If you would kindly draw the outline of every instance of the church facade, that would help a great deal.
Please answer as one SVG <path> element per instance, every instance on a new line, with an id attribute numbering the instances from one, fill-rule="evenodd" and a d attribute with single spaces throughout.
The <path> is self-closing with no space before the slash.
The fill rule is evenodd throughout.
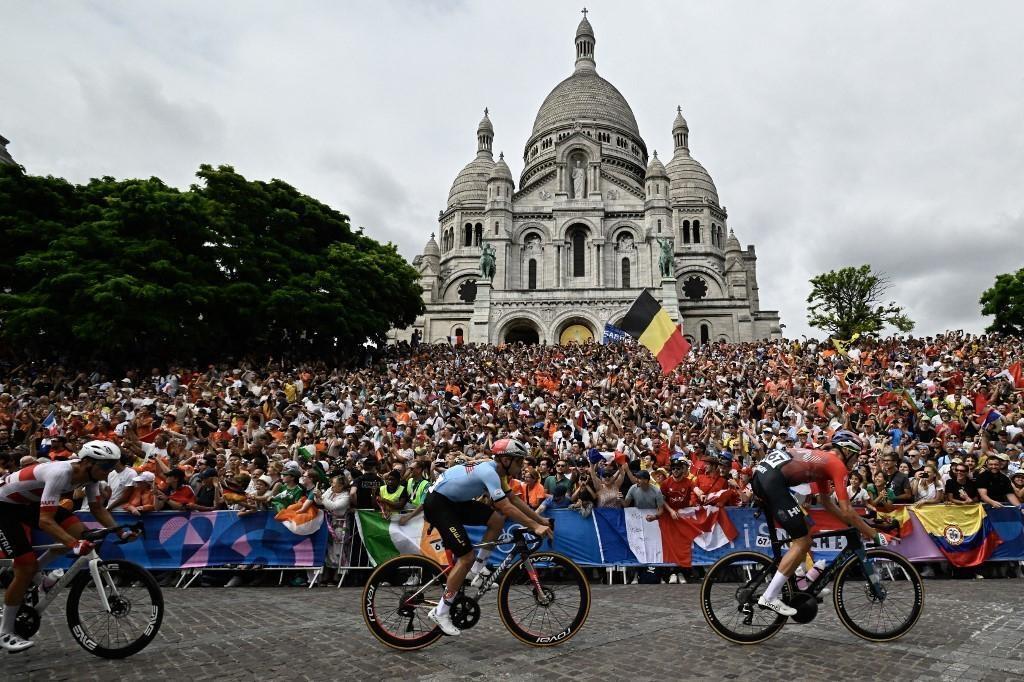
<path id="1" fill-rule="evenodd" d="M 740 342 L 781 335 L 778 312 L 760 309 L 754 246 L 741 247 L 710 175 L 691 155 L 689 126 L 678 109 L 672 126 L 673 154 L 667 164 L 649 152 L 628 102 L 615 87 L 597 74 L 595 57 L 596 35 L 585 16 L 575 34 L 575 70 L 554 88 L 541 105 L 525 148 L 518 186 L 502 154 L 495 160 L 493 150 L 495 131 L 487 109 L 476 131 L 476 156 L 457 174 L 434 234 L 413 262 L 420 275 L 426 312 L 414 325 L 425 342 L 459 339 L 472 343 L 535 342 L 551 344 L 600 340 L 605 323 L 618 323 L 643 288 L 652 291 L 695 344 L 719 341 Z"/>
<path id="2" fill-rule="evenodd" d="M 17 165 L 15 161 L 9 153 L 6 147 L 9 142 L 10 141 L 1 135 L 0 136 L 0 164 L 7 165 Z"/>

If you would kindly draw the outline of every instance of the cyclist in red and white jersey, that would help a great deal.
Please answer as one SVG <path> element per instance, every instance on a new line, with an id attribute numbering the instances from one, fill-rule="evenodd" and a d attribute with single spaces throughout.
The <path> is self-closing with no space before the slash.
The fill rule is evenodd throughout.
<path id="1" fill-rule="evenodd" d="M 34 644 L 14 633 L 16 618 L 27 589 L 39 567 L 31 542 L 31 528 L 39 528 L 59 542 L 64 543 L 77 557 L 92 551 L 93 544 L 80 538 L 86 528 L 77 517 L 59 504 L 61 496 L 85 485 L 90 511 L 106 528 L 114 528 L 117 524 L 99 500 L 99 482 L 105 480 L 121 457 L 120 449 L 112 443 L 98 440 L 86 443 L 79 452 L 77 459 L 32 465 L 11 473 L 0 479 L 0 550 L 14 562 L 14 576 L 4 595 L 4 606 L 0 629 L 0 648 L 13 652 L 23 651 Z M 122 540 L 131 537 L 132 532 L 121 531 Z"/>
<path id="2" fill-rule="evenodd" d="M 755 467 L 752 489 L 761 500 L 765 509 L 790 536 L 789 548 L 781 560 L 777 572 L 758 601 L 759 606 L 786 616 L 796 615 L 797 610 L 781 601 L 782 589 L 809 552 L 812 539 L 803 509 L 790 490 L 792 486 L 810 482 L 812 494 L 817 494 L 824 509 L 847 525 L 857 528 L 866 539 L 878 541 L 878 534 L 854 510 L 850 503 L 846 483 L 848 471 L 842 455 L 847 454 L 857 457 L 864 448 L 857 436 L 846 430 L 836 432 L 826 450 L 795 448 L 785 451 L 774 451 L 765 456 Z M 830 498 L 834 490 L 838 504 Z"/>

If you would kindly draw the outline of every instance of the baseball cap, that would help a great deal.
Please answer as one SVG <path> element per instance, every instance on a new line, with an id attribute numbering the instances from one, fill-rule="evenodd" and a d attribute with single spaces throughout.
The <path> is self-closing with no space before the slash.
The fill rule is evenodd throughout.
<path id="1" fill-rule="evenodd" d="M 139 474 L 133 478 L 133 483 L 151 483 L 155 481 L 155 475 L 151 472 L 146 471 Z"/>

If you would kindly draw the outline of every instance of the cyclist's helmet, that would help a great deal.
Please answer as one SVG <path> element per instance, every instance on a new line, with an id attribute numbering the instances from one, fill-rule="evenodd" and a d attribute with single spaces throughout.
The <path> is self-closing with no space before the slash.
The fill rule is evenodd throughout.
<path id="1" fill-rule="evenodd" d="M 864 445 L 858 436 L 851 431 L 843 429 L 836 432 L 832 437 L 830 443 L 834 449 L 840 450 L 848 457 L 859 455 L 864 449 Z"/>
<path id="2" fill-rule="evenodd" d="M 80 459 L 111 460 L 120 460 L 121 456 L 121 451 L 119 447 L 113 443 L 107 441 L 97 440 L 93 440 L 84 444 L 77 454 Z"/>
<path id="3" fill-rule="evenodd" d="M 524 457 L 528 454 L 528 450 L 526 446 L 518 440 L 509 438 L 496 441 L 492 446 L 491 453 L 495 456 L 501 456 Z"/>

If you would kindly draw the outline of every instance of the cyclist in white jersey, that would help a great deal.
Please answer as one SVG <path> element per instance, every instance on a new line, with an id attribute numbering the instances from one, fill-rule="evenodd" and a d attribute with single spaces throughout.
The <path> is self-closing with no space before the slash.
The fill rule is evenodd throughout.
<path id="1" fill-rule="evenodd" d="M 510 493 L 507 481 L 520 473 L 527 450 L 523 444 L 513 439 L 501 439 L 491 447 L 495 460 L 469 463 L 448 469 L 431 487 L 423 504 L 424 517 L 440 534 L 443 544 L 458 559 L 447 577 L 445 593 L 440 603 L 427 614 L 447 635 L 454 636 L 461 632 L 452 622 L 449 610 L 466 577 L 473 571 L 481 571 L 491 550 L 481 550 L 474 564 L 474 551 L 463 524 L 488 526 L 482 541 L 487 542 L 497 539 L 507 517 L 528 527 L 537 537 L 552 537 L 551 521 L 540 516 L 516 495 Z M 491 500 L 491 506 L 476 499 L 487 495 Z"/>
<path id="2" fill-rule="evenodd" d="M 108 529 L 117 526 L 110 514 L 100 502 L 98 482 L 104 480 L 122 456 L 119 447 L 106 441 L 90 441 L 84 445 L 78 454 L 78 459 L 32 465 L 13 472 L 0 479 L 0 551 L 13 560 L 13 578 L 5 593 L 3 614 L 0 623 L 0 648 L 13 652 L 23 651 L 34 644 L 14 633 L 16 618 L 27 589 L 38 568 L 38 561 L 32 549 L 31 538 L 24 527 L 39 528 L 59 542 L 63 543 L 77 556 L 91 552 L 93 544 L 80 538 L 86 527 L 73 514 L 59 504 L 62 495 L 84 485 L 91 513 Z M 124 530 L 120 534 L 123 539 L 131 538 L 132 532 Z"/>

